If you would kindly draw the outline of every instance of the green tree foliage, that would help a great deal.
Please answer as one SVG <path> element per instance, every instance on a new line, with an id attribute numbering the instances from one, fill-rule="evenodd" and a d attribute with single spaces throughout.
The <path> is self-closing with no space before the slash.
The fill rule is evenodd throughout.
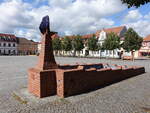
<path id="1" fill-rule="evenodd" d="M 53 50 L 57 51 L 60 50 L 61 50 L 61 42 L 60 38 L 55 38 L 52 40 Z"/>
<path id="2" fill-rule="evenodd" d="M 101 57 L 102 50 L 103 52 L 105 50 L 103 46 L 104 45 L 98 44 L 98 50 L 100 50 L 100 59 Z"/>
<path id="3" fill-rule="evenodd" d="M 120 39 L 116 34 L 112 32 L 113 33 L 110 33 L 108 34 L 106 39 L 104 40 L 103 47 L 105 50 L 113 50 L 113 55 L 114 53 L 114 49 L 120 48 Z"/>
<path id="4" fill-rule="evenodd" d="M 98 46 L 97 41 L 98 41 L 95 36 L 94 34 L 92 37 L 88 39 L 88 49 L 92 51 L 94 51 L 98 50 Z"/>
<path id="5" fill-rule="evenodd" d="M 78 35 L 73 39 L 72 44 L 73 48 L 77 51 L 81 51 L 84 47 L 84 44 L 80 35 Z"/>
<path id="6" fill-rule="evenodd" d="M 123 47 L 127 52 L 139 50 L 142 44 L 143 39 L 131 28 L 130 27 L 126 33 L 125 32 L 125 37 L 124 41 L 122 45 Z"/>
<path id="7" fill-rule="evenodd" d="M 80 51 L 84 48 L 84 44 L 80 35 L 77 35 L 72 41 L 72 47 L 75 51 L 76 53 L 76 51 Z"/>
<path id="8" fill-rule="evenodd" d="M 71 51 L 72 50 L 72 46 L 71 42 L 72 40 L 68 37 L 67 36 L 63 38 L 65 39 L 62 40 L 62 49 L 65 51 Z"/>
<path id="9" fill-rule="evenodd" d="M 128 5 L 128 8 L 133 7 L 131 6 L 140 7 L 142 5 L 146 4 L 146 3 L 150 2 L 150 0 L 121 0 L 122 2 Z"/>

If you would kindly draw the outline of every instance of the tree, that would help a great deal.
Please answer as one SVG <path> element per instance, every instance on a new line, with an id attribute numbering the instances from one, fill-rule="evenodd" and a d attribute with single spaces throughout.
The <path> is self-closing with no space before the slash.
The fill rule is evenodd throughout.
<path id="1" fill-rule="evenodd" d="M 134 59 L 133 52 L 140 49 L 141 48 L 143 39 L 131 28 L 130 27 L 126 33 L 125 32 L 125 37 L 124 41 L 122 45 L 124 49 L 128 52 L 131 52 L 132 56 L 132 59 Z"/>
<path id="2" fill-rule="evenodd" d="M 92 37 L 88 39 L 88 49 L 92 51 L 96 51 L 98 48 L 97 41 L 98 41 L 95 37 L 95 35 L 92 36 Z"/>
<path id="3" fill-rule="evenodd" d="M 58 53 L 58 51 L 61 50 L 61 42 L 60 38 L 54 38 L 52 41 L 53 50 L 56 51 L 57 55 Z"/>
<path id="4" fill-rule="evenodd" d="M 77 35 L 72 41 L 72 47 L 74 50 L 74 54 L 75 52 L 74 56 L 75 54 L 76 56 L 76 51 L 80 51 L 84 48 L 84 44 L 80 35 Z"/>
<path id="5" fill-rule="evenodd" d="M 71 39 L 70 38 L 66 36 L 66 38 L 65 36 L 63 40 L 62 41 L 62 49 L 65 51 L 71 51 L 72 49 Z"/>
<path id="6" fill-rule="evenodd" d="M 119 36 L 116 35 L 118 34 L 116 34 L 112 32 L 113 33 L 110 33 L 108 34 L 106 39 L 104 40 L 103 47 L 105 50 L 112 50 L 113 52 L 113 57 L 114 55 L 114 50 L 118 48 L 120 48 L 120 40 Z"/>
<path id="7" fill-rule="evenodd" d="M 100 50 L 100 57 L 101 59 L 101 54 L 104 49 L 103 45 L 99 44 L 98 45 L 98 50 Z"/>
<path id="8" fill-rule="evenodd" d="M 128 8 L 135 6 L 136 7 L 140 7 L 140 6 L 150 2 L 150 0 L 121 0 L 122 2 L 128 5 Z"/>

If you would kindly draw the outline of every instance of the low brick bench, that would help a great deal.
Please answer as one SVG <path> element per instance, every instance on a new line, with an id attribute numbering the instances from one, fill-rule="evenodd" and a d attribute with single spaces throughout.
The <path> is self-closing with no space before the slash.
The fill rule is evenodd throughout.
<path id="1" fill-rule="evenodd" d="M 73 65 L 63 65 L 59 66 L 59 69 L 52 69 L 41 71 L 35 68 L 31 68 L 29 71 L 28 82 L 28 86 L 29 92 L 30 92 L 36 96 L 40 97 L 40 98 L 49 96 L 53 95 L 57 95 L 56 94 L 61 97 L 65 97 L 82 93 L 111 84 L 140 74 L 145 73 L 145 69 L 144 67 L 140 67 L 132 66 L 134 67 L 122 66 L 104 64 L 100 63 L 101 64 L 93 64 Z"/>
<path id="2" fill-rule="evenodd" d="M 132 77 L 140 74 L 145 73 L 145 71 L 144 67 L 128 67 L 130 68 L 126 68 L 110 69 L 111 68 L 105 69 L 105 68 L 97 70 L 93 68 L 86 70 L 81 69 L 63 70 L 59 69 L 56 71 L 57 89 L 57 95 L 61 97 L 66 97 L 72 95 L 79 94 L 93 89 L 99 87 L 116 82 Z"/>

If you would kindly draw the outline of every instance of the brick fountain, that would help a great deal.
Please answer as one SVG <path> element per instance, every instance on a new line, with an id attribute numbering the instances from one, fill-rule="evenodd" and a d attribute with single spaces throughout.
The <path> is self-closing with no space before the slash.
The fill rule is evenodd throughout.
<path id="1" fill-rule="evenodd" d="M 65 65 L 58 65 L 55 60 L 53 53 L 52 45 L 52 41 L 51 36 L 55 33 L 50 31 L 49 21 L 49 17 L 45 16 L 42 20 L 41 24 L 40 25 L 40 29 L 42 37 L 42 45 L 38 61 L 38 63 L 34 68 L 30 68 L 28 72 L 28 88 L 29 92 L 36 96 L 40 97 L 40 98 L 49 96 L 58 94 L 57 95 L 63 98 L 69 96 L 86 92 L 107 85 L 138 75 L 146 72 L 144 67 L 132 66 L 122 66 L 105 64 L 101 63 L 95 64 Z"/>

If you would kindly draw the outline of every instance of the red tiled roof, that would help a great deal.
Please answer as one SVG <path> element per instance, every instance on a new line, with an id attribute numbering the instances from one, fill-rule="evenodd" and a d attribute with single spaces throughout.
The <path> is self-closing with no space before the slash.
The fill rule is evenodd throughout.
<path id="1" fill-rule="evenodd" d="M 51 36 L 52 39 L 57 38 L 59 38 L 59 35 L 57 34 L 55 34 Z"/>
<path id="2" fill-rule="evenodd" d="M 69 38 L 72 39 L 73 39 L 77 36 L 73 35 L 71 36 L 64 36 Z M 61 38 L 61 39 L 65 39 L 63 38 L 65 37 Z"/>
<path id="3" fill-rule="evenodd" d="M 12 34 L 8 34 L 0 33 L 0 37 L 3 36 L 9 37 L 8 36 L 12 38 L 16 38 L 16 36 Z"/>
<path id="4" fill-rule="evenodd" d="M 1 41 L 10 42 L 17 42 L 17 40 L 16 36 L 12 34 L 8 34 L 0 33 L 0 39 Z"/>
<path id="5" fill-rule="evenodd" d="M 150 35 L 149 35 L 142 40 L 144 41 L 150 41 Z"/>
<path id="6" fill-rule="evenodd" d="M 86 39 L 90 38 L 95 34 L 88 34 L 86 35 L 82 35 L 81 37 L 82 39 Z M 71 39 L 73 39 L 78 35 L 74 35 L 70 36 L 65 36 Z"/>
<path id="7" fill-rule="evenodd" d="M 118 34 L 126 27 L 124 26 L 120 26 L 118 27 L 111 28 L 105 29 L 103 29 L 104 32 L 109 33 L 113 32 L 117 34 Z M 100 30 L 96 32 L 96 36 L 100 35 L 98 34 L 103 30 Z"/>
<path id="8" fill-rule="evenodd" d="M 103 29 L 104 32 L 109 33 L 114 32 L 114 33 L 118 34 L 126 27 L 124 26 L 120 26 L 118 27 L 111 28 L 105 29 Z M 99 37 L 99 33 L 103 30 L 100 30 L 96 32 L 96 33 L 84 35 L 82 37 L 83 39 L 87 39 L 93 37 L 91 36 L 96 35 L 96 37 Z"/>
<path id="9" fill-rule="evenodd" d="M 27 38 L 23 38 L 19 37 L 21 38 L 18 37 L 18 43 L 21 44 L 36 44 L 36 45 L 40 42 L 36 42 L 32 40 L 28 40 Z"/>
<path id="10" fill-rule="evenodd" d="M 88 35 L 83 35 L 82 37 L 83 39 L 87 39 L 92 38 L 94 34 L 86 34 Z"/>

